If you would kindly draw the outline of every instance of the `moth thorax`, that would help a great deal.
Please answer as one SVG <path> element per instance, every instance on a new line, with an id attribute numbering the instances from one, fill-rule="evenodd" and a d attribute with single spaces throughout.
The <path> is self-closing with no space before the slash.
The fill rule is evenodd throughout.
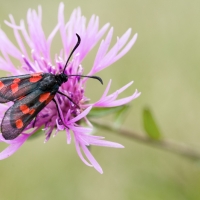
<path id="1" fill-rule="evenodd" d="M 63 73 L 55 76 L 56 80 L 59 85 L 59 86 L 63 84 L 63 83 L 68 81 L 68 76 L 65 74 Z"/>
<path id="2" fill-rule="evenodd" d="M 56 83 L 55 75 L 48 74 L 41 82 L 39 87 L 44 91 L 51 89 Z"/>

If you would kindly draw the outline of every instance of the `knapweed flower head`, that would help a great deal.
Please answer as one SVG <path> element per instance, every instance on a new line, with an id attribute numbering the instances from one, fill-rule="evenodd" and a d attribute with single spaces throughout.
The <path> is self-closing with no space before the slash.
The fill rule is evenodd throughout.
<path id="1" fill-rule="evenodd" d="M 80 8 L 75 9 L 72 13 L 68 22 L 64 22 L 64 4 L 61 2 L 58 12 L 58 23 L 46 39 L 42 26 L 42 11 L 40 5 L 37 11 L 29 9 L 27 15 L 27 29 L 23 20 L 17 25 L 12 15 L 9 16 L 10 20 L 4 22 L 13 29 L 18 47 L 13 44 L 2 30 L 0 30 L 0 48 L 1 52 L 0 63 L 0 69 L 9 72 L 8 76 L 15 76 L 40 72 L 46 73 L 59 74 L 61 73 L 69 56 L 77 41 L 76 33 L 81 37 L 81 43 L 74 53 L 71 60 L 69 62 L 65 72 L 68 75 L 83 75 L 83 71 L 82 62 L 87 55 L 97 43 L 101 40 L 97 54 L 90 72 L 86 75 L 92 76 L 115 62 L 127 53 L 136 41 L 137 33 L 130 39 L 131 29 L 127 30 L 122 37 L 118 38 L 116 44 L 108 51 L 113 33 L 113 28 L 109 28 L 109 24 L 105 24 L 102 28 L 99 29 L 99 18 L 94 14 L 86 24 L 86 19 L 81 13 Z M 89 102 L 89 98 L 85 96 L 86 85 L 88 78 L 73 77 L 69 77 L 68 81 L 60 86 L 59 90 L 74 101 L 71 101 L 63 95 L 57 93 L 55 97 L 58 107 L 51 101 L 26 128 L 18 137 L 12 140 L 6 140 L 0 134 L 0 141 L 10 145 L 0 153 L 0 159 L 4 159 L 10 156 L 19 149 L 24 142 L 39 129 L 43 128 L 46 136 L 44 141 L 47 142 L 52 134 L 55 136 L 60 131 L 65 131 L 68 145 L 71 143 L 71 136 L 74 136 L 76 151 L 83 162 L 87 165 L 95 168 L 98 172 L 103 173 L 101 168 L 90 152 L 87 147 L 91 145 L 119 148 L 123 148 L 123 146 L 117 143 L 105 141 L 103 137 L 91 135 L 93 128 L 92 124 L 87 116 L 91 109 L 97 107 L 103 108 L 120 106 L 129 103 L 141 94 L 136 90 L 131 96 L 117 100 L 118 95 L 128 88 L 133 82 L 129 83 L 120 89 L 113 93 L 108 95 L 111 84 L 111 80 L 108 84 L 101 98 L 96 102 Z M 59 31 L 63 46 L 59 53 L 52 59 L 50 55 L 52 40 Z M 0 104 L 0 120 L 2 120 L 5 112 L 12 104 L 12 102 L 4 104 Z M 13 63 L 13 60 L 18 60 L 20 64 L 16 67 Z M 86 155 L 87 160 L 83 157 L 82 152 Z M 102 40 L 103 35 L 106 39 Z M 85 122 L 83 126 L 81 122 Z"/>

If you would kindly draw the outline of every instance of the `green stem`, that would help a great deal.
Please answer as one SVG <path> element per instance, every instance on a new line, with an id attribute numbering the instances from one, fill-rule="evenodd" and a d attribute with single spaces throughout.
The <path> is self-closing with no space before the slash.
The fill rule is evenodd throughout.
<path id="1" fill-rule="evenodd" d="M 153 140 L 145 135 L 140 134 L 130 130 L 128 130 L 124 128 L 120 128 L 116 127 L 111 124 L 98 120 L 91 120 L 91 121 L 95 126 L 115 133 L 119 135 L 130 139 L 135 140 L 142 143 L 161 149 L 177 154 L 184 156 L 191 159 L 200 159 L 200 152 L 183 143 L 178 142 L 166 139 Z"/>

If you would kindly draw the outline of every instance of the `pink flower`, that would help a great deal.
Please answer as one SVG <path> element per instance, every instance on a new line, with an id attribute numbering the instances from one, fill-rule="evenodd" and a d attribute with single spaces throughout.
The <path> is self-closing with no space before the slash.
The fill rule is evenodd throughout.
<path id="1" fill-rule="evenodd" d="M 86 25 L 86 19 L 81 13 L 80 8 L 75 9 L 67 23 L 64 22 L 64 4 L 60 3 L 58 14 L 58 23 L 46 39 L 41 23 L 42 19 L 42 11 L 40 6 L 37 11 L 29 9 L 27 15 L 28 32 L 22 19 L 19 25 L 17 25 L 12 15 L 9 16 L 11 22 L 5 21 L 6 24 L 13 29 L 18 48 L 9 40 L 4 32 L 0 29 L 0 48 L 2 55 L 0 58 L 0 69 L 9 72 L 9 76 L 16 75 L 27 74 L 37 72 L 43 72 L 55 74 L 61 73 L 72 49 L 75 45 L 77 41 L 76 33 L 80 35 L 81 39 L 81 43 L 73 55 L 73 59 L 69 63 L 66 70 L 66 75 L 75 74 L 83 75 L 83 68 L 81 64 L 83 60 L 91 50 L 103 36 L 108 31 L 105 39 L 101 41 L 93 66 L 88 75 L 93 75 L 109 66 L 126 54 L 136 41 L 137 33 L 130 39 L 131 29 L 128 29 L 122 37 L 118 38 L 116 44 L 108 51 L 113 33 L 113 28 L 109 28 L 109 24 L 105 24 L 99 31 L 99 18 L 94 14 Z M 28 126 L 19 137 L 13 140 L 5 140 L 0 134 L 0 141 L 10 145 L 0 153 L 0 160 L 10 156 L 19 149 L 24 142 L 39 129 L 44 126 L 46 137 L 44 142 L 47 142 L 55 129 L 54 136 L 60 131 L 66 130 L 67 143 L 71 144 L 71 135 L 74 135 L 76 149 L 79 156 L 83 162 L 87 165 L 95 168 L 98 172 L 103 173 L 101 168 L 90 152 L 87 147 L 91 145 L 112 147 L 117 148 L 123 148 L 123 146 L 117 143 L 105 141 L 103 137 L 92 135 L 93 127 L 87 116 L 91 109 L 95 107 L 112 107 L 124 105 L 137 98 L 140 94 L 137 90 L 130 96 L 122 99 L 117 99 L 118 95 L 128 88 L 133 82 L 129 83 L 112 94 L 108 95 L 111 83 L 111 80 L 99 101 L 92 103 L 88 103 L 88 99 L 84 93 L 86 89 L 85 84 L 89 78 L 80 79 L 80 77 L 69 77 L 68 81 L 60 86 L 59 90 L 68 95 L 73 100 L 74 104 L 65 97 L 57 93 L 55 98 L 58 103 L 58 107 L 62 119 L 66 126 L 64 126 L 60 120 L 57 109 L 54 103 L 50 102 L 37 116 L 34 129 L 30 132 L 29 129 L 33 127 L 34 119 Z M 51 44 L 56 32 L 60 32 L 63 47 L 52 61 L 50 54 Z M 2 119 L 6 110 L 12 105 L 12 101 L 6 104 L 0 104 L 1 113 L 0 114 L 0 119 Z M 11 57 L 18 60 L 20 64 L 16 68 L 12 62 Z M 81 126 L 79 121 L 85 121 L 88 125 L 87 127 Z M 82 156 L 81 148 L 88 160 L 88 161 Z M 29 50 L 25 49 L 28 44 Z"/>

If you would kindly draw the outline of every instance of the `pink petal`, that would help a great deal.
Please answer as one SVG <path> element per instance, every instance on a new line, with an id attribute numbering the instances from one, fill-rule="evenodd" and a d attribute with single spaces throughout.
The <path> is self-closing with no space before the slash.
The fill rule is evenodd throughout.
<path id="1" fill-rule="evenodd" d="M 26 42 L 26 44 L 31 48 L 29 49 L 33 49 L 33 43 L 30 38 L 25 27 L 24 20 L 22 20 L 20 21 L 20 25 L 22 33 L 22 34 Z"/>
<path id="2" fill-rule="evenodd" d="M 91 75 L 96 72 L 97 72 L 96 69 L 99 66 L 97 66 L 101 61 L 105 55 L 108 49 L 109 48 L 113 33 L 113 28 L 111 28 L 107 35 L 106 39 L 104 40 L 106 41 L 102 41 L 96 56 L 94 64 L 92 70 L 90 71 L 94 73 L 89 73 L 89 75 Z"/>
<path id="3" fill-rule="evenodd" d="M 75 144 L 76 150 L 81 160 L 88 166 L 92 167 L 92 165 L 87 162 L 82 155 L 81 150 L 80 152 L 79 141 L 76 140 L 76 137 L 75 139 Z"/>
<path id="4" fill-rule="evenodd" d="M 0 153 L 0 160 L 7 158 L 17 151 L 28 138 L 30 135 L 21 135 L 19 139 L 17 141 L 19 142 L 14 141 L 16 142 L 11 142 L 11 144 L 5 149 Z M 0 139 L 1 141 L 2 139 L 2 135 Z"/>
<path id="5" fill-rule="evenodd" d="M 1 43 L 0 48 L 2 53 L 7 61 L 8 62 L 12 65 L 13 65 L 9 58 L 8 58 L 7 54 L 8 54 L 15 58 L 20 59 L 21 57 L 21 53 L 13 44 L 8 38 L 4 32 L 0 29 L 0 39 Z"/>
<path id="6" fill-rule="evenodd" d="M 110 24 L 108 23 L 104 25 L 99 31 L 96 36 L 96 43 L 100 40 L 107 30 L 109 28 Z"/>
<path id="7" fill-rule="evenodd" d="M 122 57 L 129 51 L 136 41 L 138 35 L 136 33 L 133 37 L 122 51 L 114 58 L 113 63 L 120 59 Z"/>
<path id="8" fill-rule="evenodd" d="M 21 30 L 21 27 L 16 25 L 15 22 L 15 21 L 12 15 L 9 15 L 9 17 L 11 21 L 12 24 L 8 23 L 7 24 L 8 26 L 9 24 L 12 29 L 13 27 L 15 37 L 18 44 L 23 54 L 28 58 L 28 55 L 25 47 L 20 35 L 18 31 Z M 6 24 L 6 21 L 5 22 Z"/>
<path id="9" fill-rule="evenodd" d="M 84 153 L 88 159 L 91 163 L 94 168 L 100 173 L 103 174 L 103 171 L 101 167 L 90 152 L 87 147 L 81 144 L 80 144 Z"/>
<path id="10" fill-rule="evenodd" d="M 100 146 L 108 147 L 115 148 L 124 148 L 124 146 L 120 144 L 113 142 L 102 140 L 98 140 L 94 139 L 91 141 L 90 142 L 91 145 Z"/>
<path id="11" fill-rule="evenodd" d="M 47 41 L 49 48 L 50 48 L 52 41 L 60 27 L 60 26 L 59 22 L 50 34 L 47 40 Z"/>
<path id="12" fill-rule="evenodd" d="M 66 136 L 67 140 L 67 144 L 70 144 L 71 142 L 71 135 L 68 129 L 66 129 L 66 134 L 67 138 Z"/>
<path id="13" fill-rule="evenodd" d="M 116 100 L 112 102 L 108 102 L 101 105 L 102 106 L 107 107 L 111 107 L 120 106 L 128 103 L 139 96 L 140 96 L 141 93 L 138 93 L 137 89 L 134 94 L 131 96 L 117 100 Z"/>
<path id="14" fill-rule="evenodd" d="M 131 81 L 131 82 L 127 84 L 121 88 L 117 90 L 119 94 L 123 92 L 124 91 L 133 84 L 133 81 Z"/>
<path id="15" fill-rule="evenodd" d="M 69 119 L 69 123 L 75 123 L 75 122 L 80 120 L 80 119 L 84 117 L 89 113 L 92 108 L 92 106 L 89 107 L 82 112 L 82 113 L 70 120 Z"/>
<path id="16" fill-rule="evenodd" d="M 67 54 L 69 51 L 69 49 L 67 47 L 68 42 L 67 42 L 65 30 L 64 17 L 64 4 L 61 2 L 59 6 L 58 15 L 58 21 L 60 25 L 59 28 L 60 28 L 60 32 L 63 46 L 64 46 L 64 50 Z"/>

